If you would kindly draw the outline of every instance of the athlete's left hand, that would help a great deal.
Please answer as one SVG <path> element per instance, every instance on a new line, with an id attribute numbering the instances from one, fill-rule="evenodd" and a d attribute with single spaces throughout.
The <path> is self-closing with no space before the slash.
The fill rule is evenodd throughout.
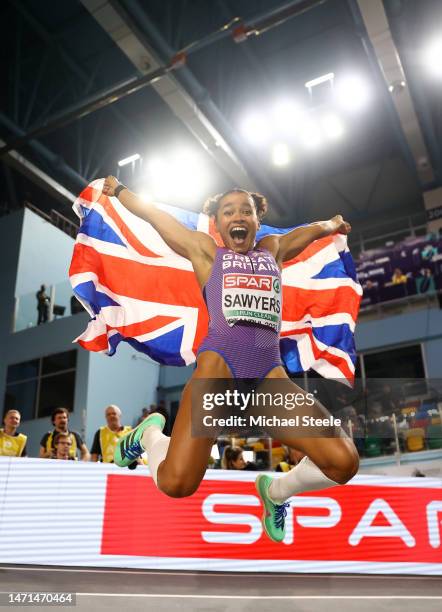
<path id="1" fill-rule="evenodd" d="M 344 221 L 343 217 L 340 215 L 335 215 L 330 221 L 331 227 L 333 228 L 331 233 L 338 233 L 348 235 L 351 231 L 351 226 L 348 222 Z"/>

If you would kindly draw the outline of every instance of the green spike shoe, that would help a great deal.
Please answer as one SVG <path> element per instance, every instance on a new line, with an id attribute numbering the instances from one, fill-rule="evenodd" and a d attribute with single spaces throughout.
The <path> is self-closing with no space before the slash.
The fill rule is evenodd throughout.
<path id="1" fill-rule="evenodd" d="M 135 462 L 145 451 L 141 441 L 143 434 L 147 427 L 152 426 L 156 426 L 162 431 L 165 425 L 166 419 L 161 413 L 153 413 L 145 419 L 134 429 L 122 438 L 115 447 L 114 456 L 114 463 L 121 467 L 128 467 Z"/>
<path id="2" fill-rule="evenodd" d="M 262 517 L 262 524 L 265 532 L 271 540 L 278 543 L 283 541 L 285 534 L 285 518 L 287 514 L 287 508 L 291 505 L 287 502 L 280 504 L 273 501 L 270 497 L 268 491 L 273 478 L 263 474 L 257 476 L 255 484 L 258 494 L 262 502 L 264 511 Z"/>

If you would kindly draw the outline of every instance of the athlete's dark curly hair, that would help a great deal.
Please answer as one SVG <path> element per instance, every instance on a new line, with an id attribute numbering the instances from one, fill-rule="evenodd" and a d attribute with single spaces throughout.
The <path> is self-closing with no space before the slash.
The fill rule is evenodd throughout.
<path id="1" fill-rule="evenodd" d="M 268 206 L 267 199 L 261 194 L 253 192 L 249 192 L 240 188 L 234 188 L 223 193 L 218 194 L 207 199 L 203 206 L 203 212 L 210 216 L 216 216 L 218 211 L 221 199 L 228 194 L 237 192 L 249 195 L 253 200 L 258 218 L 261 221 L 267 212 Z"/>

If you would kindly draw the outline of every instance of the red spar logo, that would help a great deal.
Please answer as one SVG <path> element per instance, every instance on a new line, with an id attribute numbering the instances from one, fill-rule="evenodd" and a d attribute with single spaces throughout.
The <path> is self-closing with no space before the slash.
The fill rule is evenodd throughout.
<path id="1" fill-rule="evenodd" d="M 224 288 L 235 288 L 254 289 L 264 291 L 271 291 L 273 276 L 263 276 L 240 274 L 224 274 Z"/>
<path id="2" fill-rule="evenodd" d="M 198 491 L 192 497 L 181 499 L 168 498 L 157 490 L 150 477 L 115 475 L 108 475 L 102 538 L 101 554 L 199 558 L 342 561 L 442 563 L 442 488 L 347 485 L 293 497 L 287 517 L 287 534 L 283 543 L 277 544 L 270 541 L 263 532 L 261 523 L 262 507 L 251 482 L 212 480 L 203 481 Z"/>

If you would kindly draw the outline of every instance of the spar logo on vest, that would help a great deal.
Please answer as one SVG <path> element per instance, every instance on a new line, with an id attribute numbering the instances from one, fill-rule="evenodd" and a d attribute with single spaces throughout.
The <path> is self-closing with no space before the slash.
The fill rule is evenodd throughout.
<path id="1" fill-rule="evenodd" d="M 253 253 L 246 255 L 234 253 L 223 253 L 223 262 L 222 311 L 227 322 L 231 327 L 238 321 L 246 321 L 261 325 L 269 326 L 276 331 L 280 330 L 281 308 L 281 284 L 279 270 L 272 256 L 260 253 Z M 273 271 L 273 275 L 268 273 Z"/>

